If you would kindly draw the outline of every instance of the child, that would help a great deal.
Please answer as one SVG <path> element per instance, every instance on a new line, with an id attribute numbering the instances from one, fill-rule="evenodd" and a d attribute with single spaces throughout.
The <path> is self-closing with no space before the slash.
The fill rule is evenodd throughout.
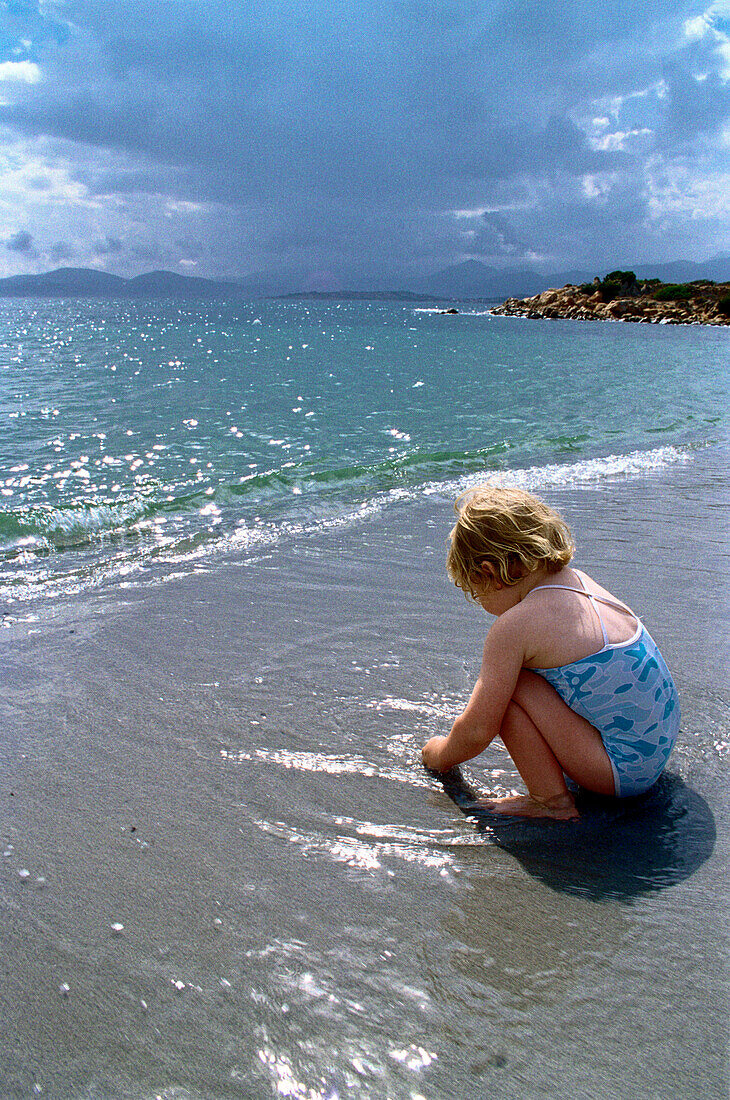
<path id="1" fill-rule="evenodd" d="M 458 521 L 452 531 L 446 569 L 456 585 L 496 618 L 487 636 L 479 676 L 468 703 L 447 736 L 431 737 L 422 750 L 425 767 L 442 773 L 482 752 L 499 735 L 527 787 L 528 795 L 494 799 L 485 804 L 494 813 L 567 820 L 579 816 L 564 777 L 595 793 L 625 797 L 648 791 L 662 773 L 679 730 L 680 711 L 675 686 L 656 644 L 632 611 L 585 574 L 569 566 L 574 549 L 571 533 L 558 514 L 524 490 L 479 485 L 457 500 Z"/>

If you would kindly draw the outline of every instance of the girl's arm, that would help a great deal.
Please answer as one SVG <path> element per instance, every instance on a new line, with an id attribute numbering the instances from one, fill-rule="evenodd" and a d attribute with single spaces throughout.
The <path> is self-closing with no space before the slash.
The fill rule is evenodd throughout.
<path id="1" fill-rule="evenodd" d="M 435 736 L 427 742 L 422 751 L 423 764 L 432 770 L 443 772 L 481 753 L 499 733 L 505 712 L 514 692 L 524 661 L 525 652 L 518 621 L 521 617 L 504 614 L 493 624 L 485 642 L 480 673 L 466 708 L 455 721 L 448 736 Z"/>

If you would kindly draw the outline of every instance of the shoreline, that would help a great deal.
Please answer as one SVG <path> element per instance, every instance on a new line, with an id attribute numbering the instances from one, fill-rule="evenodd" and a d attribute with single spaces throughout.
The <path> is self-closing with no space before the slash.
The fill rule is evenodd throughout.
<path id="1" fill-rule="evenodd" d="M 724 327 L 730 326 L 730 313 L 724 316 L 718 303 L 730 296 L 730 283 L 699 286 L 652 288 L 649 293 L 647 285 L 634 283 L 627 294 L 623 288 L 619 293 L 606 294 L 597 279 L 594 284 L 581 286 L 567 284 L 561 288 L 551 288 L 531 297 L 521 299 L 509 298 L 500 306 L 493 308 L 488 312 L 496 316 L 517 316 L 532 319 L 558 319 L 608 321 L 671 325 L 701 325 Z M 684 293 L 686 297 L 656 299 L 662 290 L 671 293 Z"/>
<path id="2" fill-rule="evenodd" d="M 404 506 L 417 508 L 421 500 L 435 496 L 449 499 L 463 491 L 476 475 L 462 475 L 442 481 L 401 489 L 394 497 L 388 490 L 374 491 L 369 498 L 355 500 L 345 510 L 316 518 L 298 517 L 295 524 L 289 515 L 268 522 L 266 526 L 217 528 L 215 537 L 197 546 L 188 558 L 173 550 L 168 557 L 160 555 L 153 563 L 141 553 L 136 559 L 124 558 L 115 570 L 111 561 L 93 558 L 93 544 L 80 551 L 90 556 L 85 573 L 75 562 L 68 566 L 61 554 L 47 589 L 38 564 L 38 578 L 27 576 L 23 586 L 14 588 L 9 574 L 4 588 L 0 585 L 1 626 L 8 626 L 15 620 L 43 614 L 43 609 L 65 606 L 70 602 L 114 593 L 121 582 L 125 589 L 148 588 L 203 569 L 207 572 L 235 559 L 253 559 L 276 552 L 281 540 L 326 537 L 328 528 L 359 526 L 373 517 L 383 516 Z M 539 495 L 563 489 L 583 491 L 626 478 L 649 476 L 693 461 L 693 456 L 714 444 L 703 440 L 684 440 L 657 446 L 586 454 L 571 461 L 571 455 L 550 456 L 541 463 L 485 470 L 482 479 L 508 480 Z"/>

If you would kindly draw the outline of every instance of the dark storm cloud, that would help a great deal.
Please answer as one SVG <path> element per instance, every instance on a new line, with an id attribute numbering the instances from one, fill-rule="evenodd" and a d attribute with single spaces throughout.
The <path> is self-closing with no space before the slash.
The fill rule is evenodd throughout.
<path id="1" fill-rule="evenodd" d="M 213 206 L 208 231 L 230 255 L 246 247 L 268 263 L 349 262 L 353 257 L 405 265 L 430 258 L 442 249 L 444 264 L 481 248 L 485 256 L 565 252 L 577 226 L 603 248 L 605 232 L 629 212 L 638 248 L 649 208 L 647 173 L 652 157 L 688 156 L 700 149 L 706 172 L 717 172 L 727 83 L 720 75 L 719 24 L 713 15 L 693 36 L 682 31 L 685 21 L 703 14 L 697 3 L 648 0 L 565 3 L 428 1 L 421 4 L 286 0 L 238 5 L 180 0 L 173 6 L 155 0 L 49 0 L 42 9 L 27 4 L 39 34 L 32 51 L 46 79 L 13 86 L 0 111 L 0 122 L 27 141 L 50 140 L 84 151 L 71 175 L 102 199 L 140 202 L 149 194 L 149 222 L 159 241 L 148 246 L 166 253 L 188 237 L 179 220 L 165 241 L 163 199 Z M 466 237 L 458 217 L 447 227 L 448 210 L 509 207 L 502 224 L 486 221 Z M 604 115 L 607 121 L 593 131 L 591 119 Z M 585 185 L 589 176 L 611 184 Z"/>
<path id="2" fill-rule="evenodd" d="M 111 254 L 116 254 L 122 251 L 123 246 L 119 238 L 107 235 L 104 239 L 93 242 L 92 249 L 95 255 L 99 256 L 103 256 Z"/>
<path id="3" fill-rule="evenodd" d="M 92 169 L 85 167 L 74 172 L 74 179 L 82 184 L 94 195 L 100 196 L 116 194 L 127 194 L 154 191 L 159 185 L 159 170 L 156 178 L 154 173 L 148 170 L 128 170 L 96 168 Z"/>
<path id="4" fill-rule="evenodd" d="M 50 261 L 53 265 L 63 263 L 73 258 L 75 254 L 73 248 L 64 242 L 57 242 L 50 247 L 48 255 Z"/>
<path id="5" fill-rule="evenodd" d="M 6 248 L 10 251 L 25 254 L 33 254 L 34 252 L 32 235 L 28 231 L 22 230 L 12 235 L 6 243 Z"/>
<path id="6" fill-rule="evenodd" d="M 717 74 L 709 74 L 700 82 L 687 72 L 675 67 L 666 71 L 668 109 L 659 135 L 662 146 L 675 145 L 686 148 L 700 135 L 716 135 L 727 122 L 730 109 L 730 85 L 720 80 Z"/>

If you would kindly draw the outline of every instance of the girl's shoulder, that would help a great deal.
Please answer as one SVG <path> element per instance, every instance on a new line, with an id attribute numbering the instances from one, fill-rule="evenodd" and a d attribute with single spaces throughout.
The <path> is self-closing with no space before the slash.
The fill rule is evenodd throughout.
<path id="1" fill-rule="evenodd" d="M 544 582 L 529 591 L 527 595 L 531 597 L 533 592 L 536 598 L 542 595 L 545 600 L 557 600 L 574 603 L 581 606 L 586 597 L 593 596 L 625 608 L 626 606 L 622 601 L 583 570 L 569 565 L 551 576 Z M 580 598 L 576 601 L 574 593 L 578 593 Z"/>
<path id="2" fill-rule="evenodd" d="M 640 627 L 639 620 L 628 607 L 584 572 L 572 568 L 557 574 L 548 583 L 533 588 L 514 610 L 519 616 L 514 625 L 523 631 L 525 642 L 525 664 L 529 667 L 544 668 L 561 666 L 597 653 L 608 644 L 620 644 L 630 639 Z"/>

